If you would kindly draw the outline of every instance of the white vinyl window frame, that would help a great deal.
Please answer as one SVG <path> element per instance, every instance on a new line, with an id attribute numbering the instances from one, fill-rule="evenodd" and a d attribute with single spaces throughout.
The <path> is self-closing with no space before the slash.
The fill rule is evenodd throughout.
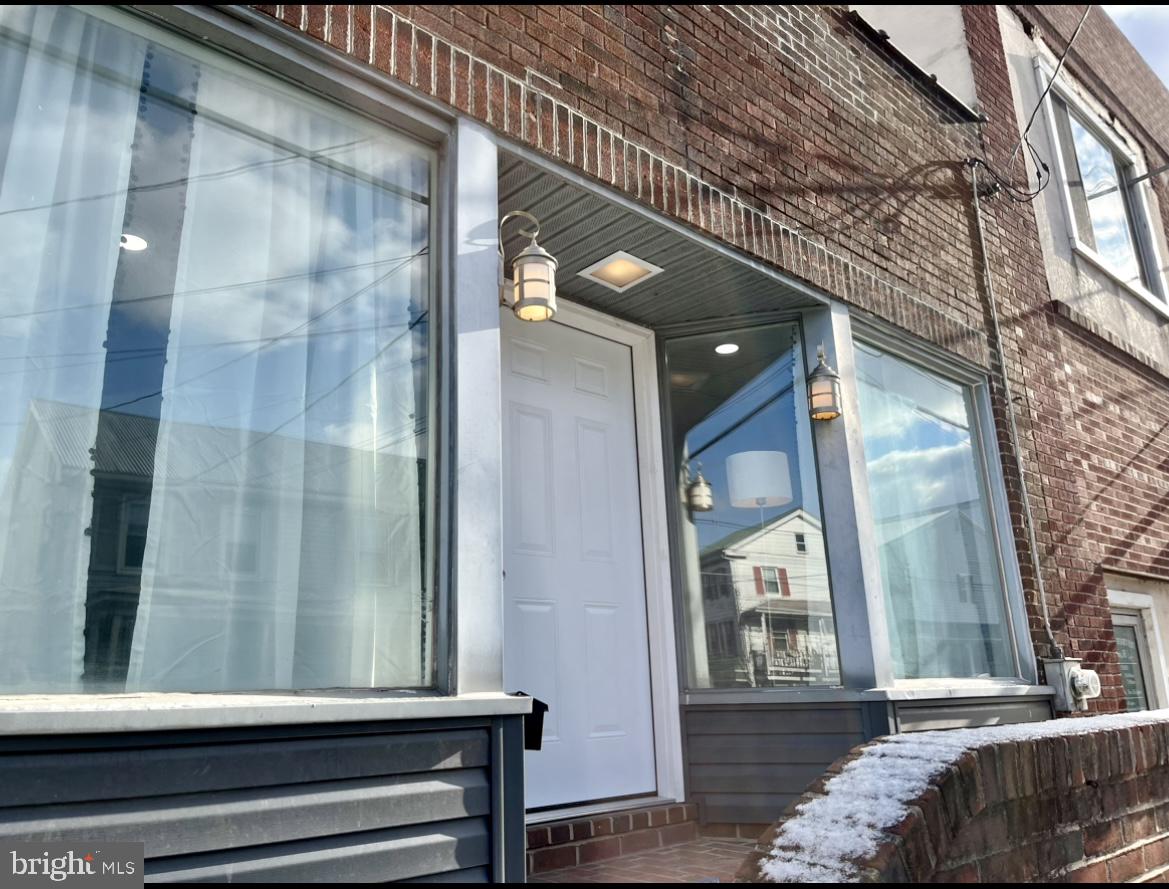
<path id="1" fill-rule="evenodd" d="M 1112 152 L 1120 175 L 1127 183 L 1146 174 L 1146 166 L 1139 154 L 1129 146 L 1115 129 L 1060 79 L 1056 79 L 1043 102 L 1050 154 L 1063 209 L 1071 249 L 1117 284 L 1165 317 L 1169 318 L 1169 294 L 1163 274 L 1162 253 L 1152 221 L 1147 194 L 1149 183 L 1147 179 L 1128 186 L 1123 196 L 1139 263 L 1150 287 L 1125 280 L 1098 251 L 1080 237 L 1076 224 L 1076 210 L 1069 183 L 1068 166 L 1059 136 L 1054 98 L 1058 98 L 1087 130 Z M 1036 58 L 1034 67 L 1040 95 L 1052 81 L 1053 69 L 1041 58 Z"/>
<path id="2" fill-rule="evenodd" d="M 761 566 L 761 577 L 765 594 L 769 596 L 779 596 L 782 591 L 782 585 L 780 577 L 780 569 L 773 566 Z"/>

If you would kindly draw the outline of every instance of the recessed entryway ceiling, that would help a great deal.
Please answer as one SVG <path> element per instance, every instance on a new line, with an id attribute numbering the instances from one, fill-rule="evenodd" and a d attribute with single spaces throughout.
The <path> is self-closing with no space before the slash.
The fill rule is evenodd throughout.
<path id="1" fill-rule="evenodd" d="M 653 328 L 688 322 L 805 308 L 819 304 L 811 295 L 788 285 L 746 261 L 740 261 L 638 211 L 610 201 L 595 192 L 514 155 L 500 153 L 499 212 L 521 209 L 534 214 L 541 223 L 540 243 L 560 261 L 557 283 L 559 295 L 624 319 Z M 581 277 L 577 273 L 617 251 L 625 251 L 664 270 L 621 293 Z M 527 243 L 517 232 L 508 232 L 507 254 L 510 258 Z"/>

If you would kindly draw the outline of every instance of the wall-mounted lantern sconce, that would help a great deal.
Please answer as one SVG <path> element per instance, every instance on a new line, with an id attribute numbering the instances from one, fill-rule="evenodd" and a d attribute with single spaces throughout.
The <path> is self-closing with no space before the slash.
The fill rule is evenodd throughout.
<path id="1" fill-rule="evenodd" d="M 841 395 L 839 374 L 827 363 L 824 346 L 821 344 L 818 349 L 818 365 L 808 376 L 807 381 L 810 415 L 813 420 L 832 420 L 841 415 Z"/>
<path id="2" fill-rule="evenodd" d="M 499 250 L 500 304 L 509 306 L 519 320 L 534 322 L 551 320 L 556 312 L 556 273 L 559 261 L 537 244 L 539 221 L 529 213 L 517 210 L 505 214 L 499 224 Z M 531 239 L 531 243 L 516 256 L 512 265 L 512 287 L 508 289 L 504 277 L 503 227 L 509 220 L 521 217 L 530 221 L 534 227 L 521 230 L 522 235 Z"/>
<path id="3" fill-rule="evenodd" d="M 698 475 L 695 479 L 691 475 L 687 467 L 687 476 L 691 479 L 686 489 L 686 501 L 689 508 L 692 512 L 705 512 L 713 510 L 713 494 L 712 485 L 702 476 L 700 462 L 696 466 Z"/>

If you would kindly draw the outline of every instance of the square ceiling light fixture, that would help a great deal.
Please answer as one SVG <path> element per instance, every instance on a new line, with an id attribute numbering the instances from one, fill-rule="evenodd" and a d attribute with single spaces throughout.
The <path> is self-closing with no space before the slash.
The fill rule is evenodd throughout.
<path id="1" fill-rule="evenodd" d="M 662 272 L 663 269 L 624 251 L 618 251 L 577 273 L 578 275 L 620 293 Z"/>

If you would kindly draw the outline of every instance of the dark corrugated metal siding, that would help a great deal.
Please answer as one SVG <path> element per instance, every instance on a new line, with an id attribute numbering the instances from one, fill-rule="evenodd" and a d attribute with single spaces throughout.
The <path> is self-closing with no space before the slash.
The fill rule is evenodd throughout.
<path id="1" fill-rule="evenodd" d="M 726 705 L 690 706 L 683 709 L 688 794 L 700 807 L 700 816 L 707 823 L 770 823 L 839 757 L 871 735 L 861 703 L 804 705 Z"/>
<path id="2" fill-rule="evenodd" d="M 490 721 L 408 724 L 380 723 L 92 736 L 0 739 L 0 838 L 19 840 L 87 839 L 94 841 L 144 841 L 147 880 L 164 882 L 253 881 L 368 881 L 419 880 L 487 881 L 492 873 L 492 762 Z"/>
<path id="3" fill-rule="evenodd" d="M 898 702 L 895 709 L 896 724 L 899 731 L 908 732 L 941 729 L 964 728 L 1050 720 L 1053 716 L 1050 698 L 1029 698 L 963 699 L 944 701 L 912 702 Z"/>
<path id="4" fill-rule="evenodd" d="M 686 780 L 690 800 L 699 804 L 703 822 L 769 824 L 838 758 L 863 741 L 894 731 L 906 732 L 1038 721 L 1052 718 L 1050 699 L 1042 697 L 991 697 L 922 701 L 797 704 L 727 704 L 691 705 L 683 708 Z"/>

